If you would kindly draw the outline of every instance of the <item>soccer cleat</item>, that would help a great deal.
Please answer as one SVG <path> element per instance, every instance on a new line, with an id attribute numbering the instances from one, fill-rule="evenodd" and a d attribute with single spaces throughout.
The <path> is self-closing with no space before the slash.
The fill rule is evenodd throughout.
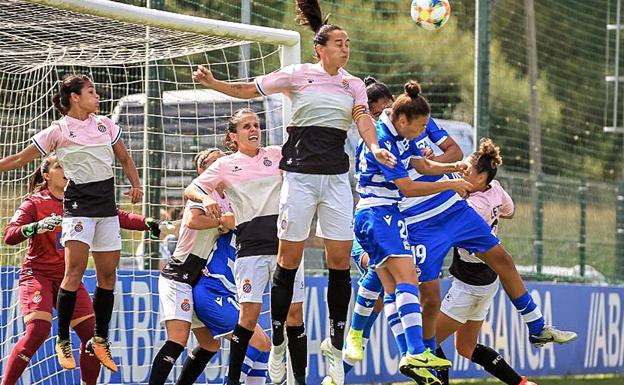
<path id="1" fill-rule="evenodd" d="M 415 368 L 410 366 L 406 361 L 405 355 L 401 360 L 399 365 L 399 369 L 402 374 L 414 380 L 417 384 L 422 385 L 442 385 L 442 383 L 430 370 L 423 368 Z"/>
<path id="2" fill-rule="evenodd" d="M 349 360 L 353 362 L 361 361 L 364 359 L 363 336 L 363 331 L 354 330 L 350 328 L 345 341 L 344 356 Z"/>
<path id="3" fill-rule="evenodd" d="M 333 381 L 331 377 L 329 376 L 325 376 L 321 384 L 322 385 L 336 385 Z"/>
<path id="4" fill-rule="evenodd" d="M 57 337 L 57 341 L 55 347 L 56 352 L 58 361 L 60 365 L 63 369 L 71 370 L 76 368 L 76 363 L 72 351 L 72 345 L 70 339 L 62 340 Z"/>
<path id="5" fill-rule="evenodd" d="M 521 385 L 538 385 L 535 382 L 529 381 L 526 377 L 522 376 L 521 377 L 522 381 L 518 384 Z"/>
<path id="6" fill-rule="evenodd" d="M 544 326 L 544 327 L 539 335 L 530 335 L 529 340 L 532 345 L 537 347 L 541 347 L 548 343 L 554 343 L 563 344 L 571 342 L 577 339 L 577 333 L 570 331 L 565 331 L 559 330 L 549 325 Z"/>
<path id="7" fill-rule="evenodd" d="M 273 383 L 278 384 L 282 383 L 283 380 L 286 375 L 286 367 L 285 356 L 287 349 L 287 341 L 288 340 L 284 339 L 283 343 L 277 346 L 273 345 L 271 347 L 268 364 L 268 369 L 269 375 Z"/>
<path id="8" fill-rule="evenodd" d="M 107 339 L 99 336 L 94 336 L 86 343 L 85 347 L 85 351 L 87 354 L 96 356 L 103 366 L 115 373 L 118 372 L 118 368 L 113 360 L 110 349 L 110 344 Z"/>
<path id="9" fill-rule="evenodd" d="M 444 359 L 440 358 L 433 354 L 428 347 L 423 353 L 415 354 L 406 354 L 401 360 L 400 367 L 401 363 L 409 366 L 416 369 L 420 368 L 431 369 L 441 369 L 450 368 L 452 364 L 449 360 Z"/>
<path id="10" fill-rule="evenodd" d="M 320 346 L 322 354 L 324 355 L 327 361 L 328 365 L 328 375 L 332 380 L 334 385 L 344 385 L 344 370 L 343 363 L 342 350 L 336 348 L 332 345 L 331 340 L 328 338 L 321 342 Z"/>

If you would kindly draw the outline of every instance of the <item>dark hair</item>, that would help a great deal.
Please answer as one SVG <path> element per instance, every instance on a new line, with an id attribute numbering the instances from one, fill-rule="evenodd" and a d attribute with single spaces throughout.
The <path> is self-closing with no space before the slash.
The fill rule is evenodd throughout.
<path id="1" fill-rule="evenodd" d="M 393 104 L 392 109 L 392 120 L 398 119 L 401 115 L 405 115 L 406 119 L 411 122 L 415 118 L 418 116 L 425 116 L 430 114 L 431 108 L 427 100 L 421 93 L 421 87 L 419 83 L 413 79 L 404 84 L 404 93 L 399 96 Z"/>
<path id="2" fill-rule="evenodd" d="M 326 45 L 329 38 L 329 33 L 336 30 L 343 30 L 341 27 L 333 24 L 329 24 L 328 21 L 330 14 L 323 18 L 318 0 L 297 0 L 296 12 L 297 14 L 296 20 L 299 25 L 308 25 L 315 34 L 313 38 L 313 45 Z"/>
<path id="3" fill-rule="evenodd" d="M 229 134 L 237 132 L 237 126 L 239 123 L 241 118 L 243 114 L 249 113 L 256 114 L 252 109 L 248 108 L 242 108 L 235 111 L 229 119 L 226 127 L 224 141 L 223 141 L 225 148 L 229 150 L 234 152 L 238 151 L 238 146 L 234 140 L 232 140 Z"/>
<path id="4" fill-rule="evenodd" d="M 498 169 L 502 164 L 502 158 L 500 154 L 500 147 L 489 138 L 481 138 L 479 144 L 479 149 L 471 155 L 471 161 L 473 165 L 478 173 L 487 172 L 487 179 L 486 184 L 488 184 L 495 178 Z"/>
<path id="5" fill-rule="evenodd" d="M 378 81 L 378 80 L 371 76 L 364 77 L 364 83 L 366 86 L 367 97 L 369 105 L 381 99 L 387 99 L 393 101 L 394 97 L 386 84 Z"/>
<path id="6" fill-rule="evenodd" d="M 213 147 L 214 148 L 209 148 L 202 151 L 196 154 L 193 160 L 193 164 L 195 165 L 196 169 L 197 170 L 202 169 L 206 169 L 207 167 L 206 163 L 209 159 L 210 155 L 215 152 L 220 150 L 219 148 Z"/>
<path id="7" fill-rule="evenodd" d="M 43 159 L 41 164 L 33 173 L 30 177 L 28 190 L 30 194 L 32 194 L 47 188 L 47 182 L 42 174 L 48 173 L 53 161 L 57 161 L 56 155 L 52 154 L 47 156 Z"/>
<path id="8" fill-rule="evenodd" d="M 87 82 L 93 83 L 91 79 L 88 76 L 80 74 L 69 74 L 64 77 L 60 83 L 59 91 L 53 96 L 53 102 L 54 106 L 61 114 L 66 115 L 70 108 L 70 98 L 72 92 L 80 95 L 83 87 Z"/>

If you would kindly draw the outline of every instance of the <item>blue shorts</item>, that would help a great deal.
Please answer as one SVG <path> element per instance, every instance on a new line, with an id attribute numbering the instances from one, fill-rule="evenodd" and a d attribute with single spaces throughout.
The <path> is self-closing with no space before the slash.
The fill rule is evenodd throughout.
<path id="1" fill-rule="evenodd" d="M 217 278 L 207 277 L 202 274 L 200 279 L 193 289 L 194 310 L 197 316 L 208 328 L 214 338 L 220 337 L 232 333 L 238 321 L 240 309 L 234 293 L 230 292 Z"/>
<path id="2" fill-rule="evenodd" d="M 362 276 L 366 273 L 367 269 L 365 269 L 362 265 L 362 258 L 365 253 L 366 253 L 362 248 L 357 239 L 354 239 L 351 253 L 351 257 L 355 265 L 361 276 Z"/>
<path id="3" fill-rule="evenodd" d="M 442 268 L 445 256 L 452 247 L 464 248 L 471 253 L 484 252 L 499 244 L 499 239 L 491 233 L 491 228 L 480 215 L 463 200 L 457 202 L 441 214 L 425 220 L 408 225 L 409 240 L 420 271 L 419 282 L 425 282 L 437 279 Z"/>
<path id="4" fill-rule="evenodd" d="M 404 257 L 412 257 L 412 255 L 407 235 L 407 228 L 403 216 L 396 205 L 385 205 L 368 208 L 360 209 L 355 212 L 354 223 L 354 230 L 356 238 L 362 247 L 369 255 L 369 269 L 382 264 L 389 256 Z"/>

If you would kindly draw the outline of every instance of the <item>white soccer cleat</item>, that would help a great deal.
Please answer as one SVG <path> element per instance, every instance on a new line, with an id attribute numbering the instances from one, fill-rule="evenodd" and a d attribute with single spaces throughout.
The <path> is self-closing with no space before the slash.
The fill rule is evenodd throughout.
<path id="1" fill-rule="evenodd" d="M 274 384 L 281 384 L 285 377 L 287 368 L 285 360 L 285 356 L 287 349 L 287 341 L 288 340 L 284 339 L 283 344 L 276 346 L 272 344 L 269 356 L 268 367 L 269 376 Z"/>
<path id="2" fill-rule="evenodd" d="M 539 335 L 530 335 L 529 340 L 531 344 L 537 347 L 541 347 L 548 343 L 554 343 L 563 344 L 571 342 L 577 339 L 577 333 L 571 331 L 567 331 L 559 330 L 549 325 L 544 326 L 544 327 Z"/>
<path id="3" fill-rule="evenodd" d="M 342 350 L 336 348 L 332 345 L 331 340 L 328 338 L 322 342 L 320 346 L 322 354 L 324 355 L 327 361 L 328 365 L 328 376 L 331 378 L 333 385 L 344 385 L 344 378 L 345 376 L 344 371 L 342 354 Z"/>

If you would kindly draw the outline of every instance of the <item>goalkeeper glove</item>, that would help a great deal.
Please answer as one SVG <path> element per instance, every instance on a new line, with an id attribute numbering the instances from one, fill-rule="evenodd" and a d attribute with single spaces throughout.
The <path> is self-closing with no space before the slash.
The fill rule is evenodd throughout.
<path id="1" fill-rule="evenodd" d="M 145 225 L 150 233 L 150 238 L 153 240 L 160 240 L 161 231 L 164 229 L 168 230 L 172 230 L 175 226 L 169 221 L 163 221 L 157 220 L 153 218 L 148 217 L 145 221 Z"/>
<path id="2" fill-rule="evenodd" d="M 21 231 L 22 235 L 28 238 L 32 238 L 34 235 L 52 231 L 62 223 L 62 217 L 52 214 L 51 216 L 44 218 L 39 221 L 28 224 L 21 227 Z"/>

